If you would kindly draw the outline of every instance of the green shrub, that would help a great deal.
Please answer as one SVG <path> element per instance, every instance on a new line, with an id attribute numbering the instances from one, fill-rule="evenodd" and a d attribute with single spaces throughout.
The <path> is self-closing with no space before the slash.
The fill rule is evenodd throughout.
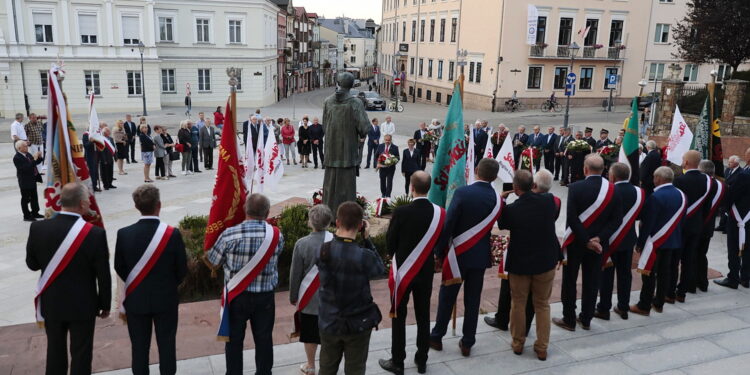
<path id="1" fill-rule="evenodd" d="M 203 247 L 208 217 L 204 215 L 200 216 L 186 216 L 180 221 L 179 226 L 186 247 L 188 271 L 185 278 L 178 289 L 179 296 L 181 302 L 191 302 L 211 299 L 215 299 L 219 297 L 223 286 L 223 272 L 220 268 L 213 277 L 209 268 L 203 261 L 204 252 Z"/>
<path id="2" fill-rule="evenodd" d="M 310 234 L 311 230 L 307 225 L 308 217 L 308 206 L 303 204 L 287 206 L 279 216 L 277 222 L 280 230 L 284 237 L 284 247 L 278 259 L 279 288 L 284 289 L 288 288 L 290 268 L 293 250 L 296 243 L 299 239 Z"/>

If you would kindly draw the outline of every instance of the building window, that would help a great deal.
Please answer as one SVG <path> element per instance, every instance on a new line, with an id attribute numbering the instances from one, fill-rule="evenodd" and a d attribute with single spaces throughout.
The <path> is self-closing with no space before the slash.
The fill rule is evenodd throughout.
<path id="1" fill-rule="evenodd" d="M 439 60 L 438 62 L 437 79 L 442 80 L 443 76 L 443 60 Z"/>
<path id="2" fill-rule="evenodd" d="M 686 64 L 684 70 L 683 81 L 688 82 L 693 82 L 697 81 L 698 67 L 698 65 L 694 64 Z"/>
<path id="3" fill-rule="evenodd" d="M 423 58 L 420 58 L 419 60 L 418 75 L 421 76 L 423 75 Z"/>
<path id="4" fill-rule="evenodd" d="M 593 67 L 583 67 L 580 74 L 579 81 L 579 89 L 584 90 L 590 90 L 592 87 Z"/>
<path id="5" fill-rule="evenodd" d="M 527 89 L 540 89 L 541 85 L 542 71 L 543 67 L 539 66 L 528 67 L 529 69 L 527 84 Z"/>
<path id="6" fill-rule="evenodd" d="M 417 96 L 418 98 L 422 98 L 422 88 L 418 88 L 417 91 Z"/>
<path id="7" fill-rule="evenodd" d="M 452 95 L 450 94 L 449 93 L 446 97 L 446 104 L 450 105 L 451 99 L 452 99 Z"/>
<path id="8" fill-rule="evenodd" d="M 139 16 L 122 16 L 122 23 L 123 45 L 138 45 L 140 41 L 140 33 Z"/>
<path id="9" fill-rule="evenodd" d="M 48 71 L 40 71 L 40 75 L 41 89 L 42 96 L 47 96 L 48 94 L 48 83 L 49 85 L 48 78 Z"/>
<path id="10" fill-rule="evenodd" d="M 229 42 L 232 43 L 238 43 L 236 44 L 242 43 L 242 20 L 229 20 L 228 25 L 229 23 Z"/>
<path id="11" fill-rule="evenodd" d="M 477 62 L 476 64 L 475 77 L 475 83 L 479 83 L 481 82 L 482 64 L 481 62 Z"/>
<path id="12" fill-rule="evenodd" d="M 650 64 L 649 75 L 649 80 L 651 81 L 658 80 L 662 80 L 664 71 L 665 65 L 664 63 L 652 63 Z"/>
<path id="13" fill-rule="evenodd" d="M 452 81 L 454 80 L 455 62 L 453 61 L 449 61 L 448 76 L 448 80 Z"/>
<path id="14" fill-rule="evenodd" d="M 654 40 L 655 43 L 668 43 L 669 36 L 670 24 L 665 24 L 657 23 L 656 26 Z"/>
<path id="15" fill-rule="evenodd" d="M 241 69 L 237 69 L 237 72 L 236 77 L 237 81 L 236 90 L 238 91 L 242 91 L 242 69 L 240 68 Z"/>
<path id="16" fill-rule="evenodd" d="M 429 101 L 431 100 L 432 96 L 432 91 L 430 90 L 426 90 L 426 100 Z"/>
<path id="17" fill-rule="evenodd" d="M 428 78 L 432 78 L 433 68 L 433 59 L 428 59 Z"/>
<path id="18" fill-rule="evenodd" d="M 717 81 L 720 82 L 731 78 L 731 66 L 722 64 L 718 66 L 717 73 Z"/>
<path id="19" fill-rule="evenodd" d="M 420 21 L 420 42 L 424 42 L 425 29 L 425 25 L 426 21 L 424 19 Z"/>
<path id="20" fill-rule="evenodd" d="M 211 73 L 210 69 L 198 69 L 198 92 L 206 92 L 211 90 Z"/>
<path id="21" fill-rule="evenodd" d="M 174 42 L 173 35 L 173 17 L 159 17 L 159 25 L 160 41 L 165 42 Z"/>
<path id="22" fill-rule="evenodd" d="M 33 13 L 33 18 L 35 33 L 36 43 L 53 43 L 52 20 L 52 13 L 37 13 Z"/>
<path id="23" fill-rule="evenodd" d="M 555 69 L 554 82 L 554 86 L 553 84 L 554 89 L 565 89 L 566 82 L 566 78 L 568 73 L 568 68 L 566 67 L 556 67 Z"/>
<path id="24" fill-rule="evenodd" d="M 416 20 L 412 20 L 411 31 L 411 42 L 415 42 L 416 40 Z"/>
<path id="25" fill-rule="evenodd" d="M 474 82 L 474 72 L 475 64 L 474 62 L 470 62 L 469 65 L 469 78 L 468 76 L 469 82 Z"/>
<path id="26" fill-rule="evenodd" d="M 545 16 L 541 16 L 539 17 L 538 18 L 537 28 L 536 43 L 538 44 L 542 44 L 545 42 L 546 36 L 546 25 L 547 17 Z"/>
<path id="27" fill-rule="evenodd" d="M 409 86 L 409 96 L 414 96 L 414 88 L 413 86 Z"/>
<path id="28" fill-rule="evenodd" d="M 413 58 L 410 58 L 410 75 L 414 75 L 415 67 L 415 58 L 411 57 Z"/>
<path id="29" fill-rule="evenodd" d="M 438 92 L 436 94 L 436 103 L 441 103 L 441 94 L 442 93 Z"/>
<path id="30" fill-rule="evenodd" d="M 618 68 L 606 68 L 605 70 L 604 89 L 607 90 L 611 88 L 613 89 L 615 88 L 614 86 L 610 87 L 611 86 L 607 83 L 609 82 L 607 78 L 611 75 L 618 75 Z"/>
<path id="31" fill-rule="evenodd" d="M 612 20 L 611 22 L 609 42 L 609 47 L 615 47 L 617 44 L 622 42 L 624 20 Z"/>
<path id="32" fill-rule="evenodd" d="M 356 63 L 356 56 L 351 56 L 350 58 L 350 62 L 352 63 Z"/>
<path id="33" fill-rule="evenodd" d="M 161 91 L 167 93 L 171 93 L 176 92 L 175 85 L 175 69 L 161 69 L 161 84 L 162 86 Z"/>
<path id="34" fill-rule="evenodd" d="M 356 46 L 355 44 L 351 44 L 351 51 L 352 53 L 356 53 Z"/>
<path id="35" fill-rule="evenodd" d="M 88 96 L 92 90 L 95 96 L 101 95 L 100 78 L 100 72 L 96 71 L 86 70 L 84 71 L 85 91 L 85 95 Z"/>
<path id="36" fill-rule="evenodd" d="M 598 25 L 599 19 L 586 19 L 586 26 L 589 30 L 584 41 L 584 46 L 593 46 L 597 43 L 598 29 Z"/>
<path id="37" fill-rule="evenodd" d="M 143 95 L 143 89 L 141 75 L 141 71 L 127 71 L 127 77 L 128 95 Z"/>
<path id="38" fill-rule="evenodd" d="M 402 22 L 402 42 L 405 42 L 406 38 L 406 21 Z"/>
<path id="39" fill-rule="evenodd" d="M 79 27 L 79 31 L 81 39 L 81 44 L 87 44 L 96 45 L 98 41 L 97 40 L 97 16 L 92 14 L 79 14 L 78 17 Z"/>
<path id="40" fill-rule="evenodd" d="M 451 30 L 451 42 L 454 43 L 456 42 L 457 30 L 457 22 L 458 22 L 456 17 L 453 17 L 452 19 Z"/>
<path id="41" fill-rule="evenodd" d="M 209 19 L 196 19 L 196 22 L 197 42 L 202 43 L 210 43 L 209 24 Z"/>
<path id="42" fill-rule="evenodd" d="M 441 18 L 440 22 L 439 39 L 440 42 L 444 42 L 445 40 L 445 32 L 446 20 L 445 18 Z"/>
<path id="43" fill-rule="evenodd" d="M 431 19 L 430 22 L 430 42 L 434 42 L 435 26 L 435 19 Z"/>
<path id="44" fill-rule="evenodd" d="M 559 31 L 558 38 L 558 46 L 568 46 L 571 42 L 572 32 L 573 18 L 561 18 L 560 21 Z"/>

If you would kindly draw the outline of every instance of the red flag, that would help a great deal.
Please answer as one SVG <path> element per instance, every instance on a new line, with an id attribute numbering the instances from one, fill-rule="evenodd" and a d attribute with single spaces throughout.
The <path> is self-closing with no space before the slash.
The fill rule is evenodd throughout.
<path id="1" fill-rule="evenodd" d="M 221 233 L 227 228 L 241 223 L 245 219 L 244 206 L 246 195 L 246 189 L 243 181 L 244 177 L 244 168 L 241 164 L 237 146 L 236 127 L 235 101 L 232 96 L 237 94 L 232 93 L 226 105 L 225 125 L 223 129 L 219 151 L 217 175 L 213 192 L 213 198 L 205 235 L 204 249 L 209 250 L 216 241 Z"/>

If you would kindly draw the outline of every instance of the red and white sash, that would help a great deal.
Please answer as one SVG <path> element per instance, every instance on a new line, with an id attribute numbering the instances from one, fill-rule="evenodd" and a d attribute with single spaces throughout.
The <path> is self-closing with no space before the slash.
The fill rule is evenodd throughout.
<path id="1" fill-rule="evenodd" d="M 265 222 L 265 233 L 264 238 L 256 253 L 253 255 L 247 264 L 225 284 L 221 299 L 221 306 L 219 330 L 217 336 L 218 341 L 229 341 L 229 304 L 249 286 L 262 271 L 271 259 L 278 245 L 280 237 L 280 232 L 278 228 Z"/>
<path id="2" fill-rule="evenodd" d="M 72 226 L 42 273 L 38 281 L 34 300 L 37 324 L 42 328 L 44 325 L 44 319 L 41 313 L 41 302 L 40 298 L 42 294 L 55 280 L 65 269 L 77 252 L 90 231 L 94 226 L 81 218 L 79 218 Z"/>
<path id="3" fill-rule="evenodd" d="M 650 275 L 656 258 L 656 253 L 663 243 L 668 239 L 679 224 L 686 211 L 687 199 L 684 193 L 680 192 L 682 199 L 681 206 L 659 231 L 654 234 L 649 236 L 646 241 L 639 260 L 637 272 L 647 275 Z"/>
<path id="4" fill-rule="evenodd" d="M 503 200 L 497 195 L 495 205 L 489 215 L 483 220 L 451 240 L 451 246 L 443 263 L 442 275 L 443 285 L 449 285 L 459 283 L 462 281 L 457 259 L 457 257 L 465 252 L 475 245 L 484 235 L 488 233 L 496 222 L 502 211 Z"/>
<path id="5" fill-rule="evenodd" d="M 710 210 L 708 215 L 704 219 L 704 225 L 708 224 L 709 220 L 714 217 L 719 206 L 723 199 L 726 190 L 723 182 L 719 181 L 720 180 L 715 180 L 717 186 L 717 190 L 712 198 Z M 711 223 L 712 227 L 715 223 Z"/>
<path id="6" fill-rule="evenodd" d="M 498 267 L 498 278 L 505 279 L 509 278 L 508 277 L 508 276 L 506 268 L 506 264 L 508 255 L 507 252 L 507 247 L 506 249 L 502 255 L 502 260 L 499 262 Z"/>
<path id="7" fill-rule="evenodd" d="M 686 213 L 687 217 L 692 217 L 696 213 L 703 203 L 708 195 L 710 191 L 711 185 L 711 177 L 705 174 L 706 180 L 706 192 L 697 200 L 693 204 L 689 206 Z"/>
<path id="8" fill-rule="evenodd" d="M 395 255 L 392 259 L 392 263 L 389 274 L 389 279 L 388 283 L 390 291 L 391 303 L 390 317 L 394 318 L 407 289 L 414 278 L 422 268 L 426 260 L 432 253 L 434 247 L 441 234 L 445 219 L 445 210 L 437 205 L 432 204 L 434 212 L 429 226 L 426 232 L 416 246 L 402 264 L 398 267 Z"/>
<path id="9" fill-rule="evenodd" d="M 289 336 L 290 338 L 299 337 L 301 328 L 300 314 L 303 309 L 308 305 L 317 292 L 320 286 L 319 271 L 316 265 L 313 265 L 304 276 L 301 282 L 298 294 L 298 299 L 296 309 L 294 316 L 294 331 Z M 332 241 L 334 237 L 332 233 L 325 231 L 323 244 Z"/>
<path id="10" fill-rule="evenodd" d="M 636 194 L 636 199 L 634 204 L 624 216 L 621 224 L 609 239 L 609 246 L 606 252 L 604 252 L 602 259 L 602 267 L 605 268 L 612 265 L 611 254 L 617 250 L 625 236 L 629 233 L 638 217 L 645 201 L 643 190 L 638 187 L 634 187 Z"/>
<path id="11" fill-rule="evenodd" d="M 121 299 L 119 313 L 121 319 L 126 323 L 126 313 L 124 303 L 128 295 L 134 291 L 148 274 L 159 259 L 166 247 L 175 229 L 163 222 L 160 222 L 155 232 L 146 249 L 136 264 L 128 275 L 125 281 L 124 293 Z"/>
<path id="12" fill-rule="evenodd" d="M 743 218 L 740 214 L 739 211 L 736 206 L 737 205 L 732 205 L 731 210 L 733 216 L 737 222 L 738 230 L 738 242 L 739 256 L 741 257 L 745 248 L 746 240 L 746 231 L 745 227 L 750 219 L 750 210 Z"/>
<path id="13" fill-rule="evenodd" d="M 601 186 L 594 202 L 578 216 L 584 228 L 588 228 L 600 215 L 609 204 L 611 202 L 614 191 L 614 185 L 604 178 L 601 178 Z M 575 240 L 575 236 L 570 227 L 568 226 L 565 231 L 561 245 L 561 249 L 563 253 L 563 263 L 567 264 L 567 247 Z"/>

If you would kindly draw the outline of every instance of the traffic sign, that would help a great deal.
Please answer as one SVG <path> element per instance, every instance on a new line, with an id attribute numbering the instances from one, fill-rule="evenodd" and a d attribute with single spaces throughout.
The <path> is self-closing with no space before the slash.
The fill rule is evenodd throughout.
<path id="1" fill-rule="evenodd" d="M 571 85 L 575 83 L 577 78 L 575 73 L 571 72 L 567 75 L 566 80 L 567 84 L 571 84 Z"/>
<path id="2" fill-rule="evenodd" d="M 576 87 L 575 84 L 566 84 L 564 95 L 567 96 L 575 96 Z"/>
<path id="3" fill-rule="evenodd" d="M 400 85 L 401 81 L 401 79 L 397 77 L 394 80 L 394 85 Z"/>
<path id="4" fill-rule="evenodd" d="M 616 74 L 612 74 L 608 76 L 608 86 L 613 86 L 617 85 L 617 80 L 618 76 Z"/>

